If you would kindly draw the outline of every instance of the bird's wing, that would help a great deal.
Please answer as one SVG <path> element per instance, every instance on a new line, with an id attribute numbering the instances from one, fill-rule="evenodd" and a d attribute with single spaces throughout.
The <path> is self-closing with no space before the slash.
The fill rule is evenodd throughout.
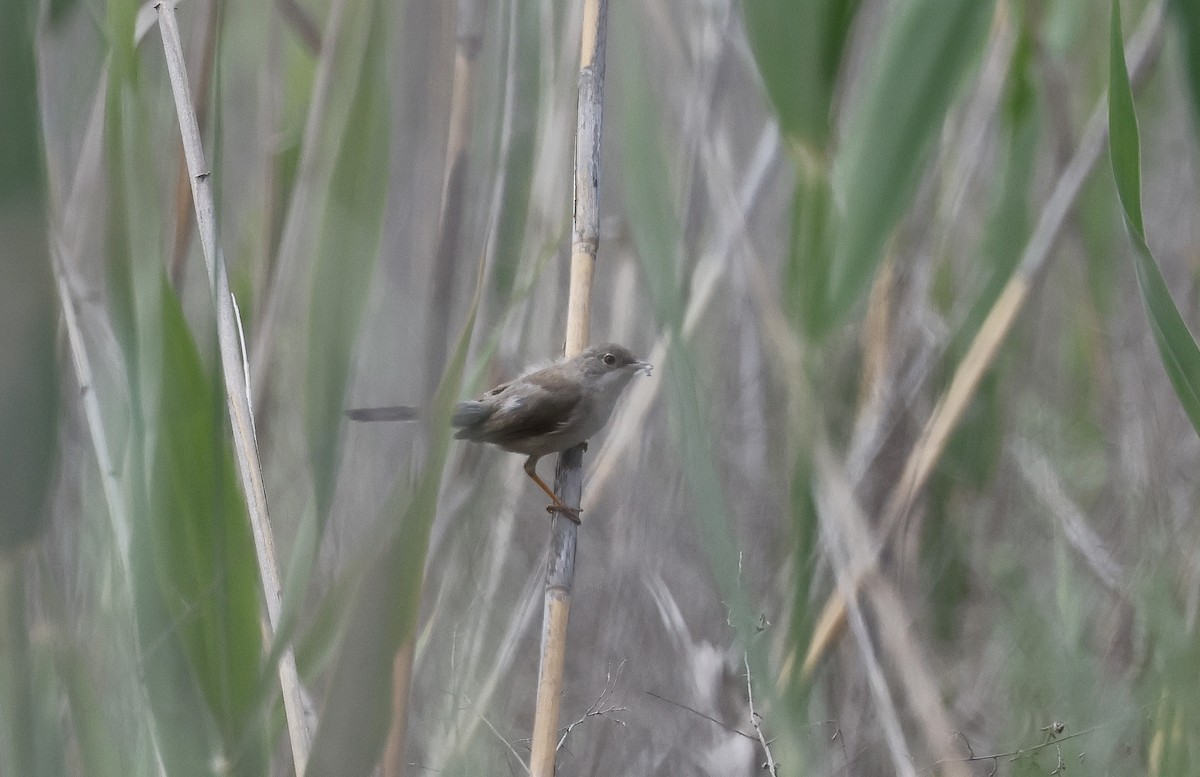
<path id="1" fill-rule="evenodd" d="M 528 439 L 553 434 L 569 424 L 575 414 L 581 410 L 583 395 L 576 382 L 568 380 L 550 381 L 543 379 L 537 382 L 515 381 L 494 397 L 496 408 L 483 423 L 470 431 L 475 432 L 470 439 L 493 443 L 502 447 Z"/>

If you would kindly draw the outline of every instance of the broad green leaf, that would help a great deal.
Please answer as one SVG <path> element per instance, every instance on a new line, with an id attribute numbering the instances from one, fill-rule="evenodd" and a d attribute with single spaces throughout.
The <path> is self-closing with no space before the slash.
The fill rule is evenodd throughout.
<path id="1" fill-rule="evenodd" d="M 361 31 L 361 40 L 347 34 L 344 41 L 346 48 L 360 47 L 357 53 L 358 67 L 343 71 L 344 88 L 355 90 L 342 135 L 325 138 L 337 151 L 320 232 L 312 285 L 307 366 L 307 422 L 319 527 L 324 525 L 331 504 L 336 480 L 338 443 L 345 405 L 344 398 L 353 346 L 369 290 L 378 250 L 387 195 L 389 106 L 384 52 L 387 38 L 386 5 L 379 3 L 347 6 L 347 29 Z"/>
<path id="2" fill-rule="evenodd" d="M 824 330 L 828 316 L 826 298 L 832 252 L 830 242 L 831 195 L 827 162 L 833 99 L 848 33 L 859 6 L 858 0 L 814 0 L 810 2 L 792 2 L 788 0 L 750 0 L 742 5 L 748 36 L 765 86 L 797 164 L 798 180 L 793 198 L 792 239 L 785 275 L 785 300 L 792 317 L 810 337 Z"/>
<path id="3" fill-rule="evenodd" d="M 71 714 L 71 721 L 82 761 L 86 763 L 89 777 L 121 777 L 134 771 L 125 750 L 129 742 L 116 737 L 116 726 L 109 716 L 110 705 L 105 695 L 106 685 L 90 674 L 88 662 L 95 649 L 89 644 L 77 645 L 66 642 L 60 634 L 54 632 L 52 638 L 64 642 L 48 646 L 53 651 L 57 673 L 61 678 Z"/>
<path id="4" fill-rule="evenodd" d="M 823 155 L 828 143 L 833 96 L 848 33 L 857 12 L 859 0 L 747 0 L 741 5 L 748 37 L 769 97 L 778 114 L 783 133 L 815 154 Z"/>
<path id="5" fill-rule="evenodd" d="M 6 442 L 0 446 L 0 553 L 33 540 L 41 531 L 47 516 L 46 500 L 57 451 L 58 388 L 56 344 L 57 319 L 46 232 L 45 191 L 38 117 L 35 42 L 37 4 L 5 3 L 5 23 L 0 26 L 0 207 L 4 280 L 0 287 L 0 438 Z"/>
<path id="6" fill-rule="evenodd" d="M 134 534 L 131 553 L 139 645 L 142 661 L 140 672 L 146 691 L 146 699 L 152 712 L 163 764 L 171 777 L 199 777 L 211 775 L 210 758 L 221 750 L 219 732 L 177 632 L 178 618 L 168 607 L 157 577 L 154 547 L 157 543 L 143 527 L 148 527 L 152 520 L 149 515 Z"/>
<path id="7" fill-rule="evenodd" d="M 136 624 L 139 670 L 152 716 L 157 755 L 171 775 L 210 775 L 215 767 L 239 775 L 263 774 L 267 767 L 266 727 L 258 693 L 262 663 L 259 583 L 248 524 L 228 442 L 221 380 L 207 374 L 177 298 L 166 283 L 161 249 L 165 243 L 154 160 L 148 152 L 159 114 L 148 109 L 147 86 L 137 78 L 137 59 L 131 49 L 134 4 L 115 2 L 109 5 L 113 52 L 106 117 L 109 184 L 109 284 L 115 330 L 123 352 L 130 424 L 123 478 L 133 530 L 129 558 Z M 161 130 L 175 132 L 174 120 Z"/>
<path id="8" fill-rule="evenodd" d="M 837 224 L 837 243 L 829 280 L 829 308 L 838 318 L 847 316 L 870 283 L 890 233 L 908 207 L 925 166 L 925 154 L 940 131 L 945 116 L 963 78 L 983 49 L 995 2 L 976 0 L 910 0 L 893 4 L 874 56 L 868 63 L 858 98 L 849 110 L 843 145 L 835 161 L 834 196 L 843 209 Z"/>
<path id="9" fill-rule="evenodd" d="M 29 713 L 33 707 L 32 666 L 25 608 L 24 553 L 11 553 L 0 554 L 0 769 L 5 774 L 37 774 L 35 750 L 35 721 Z"/>
<path id="10" fill-rule="evenodd" d="M 1135 268 L 1153 334 L 1165 368 L 1180 401 L 1195 428 L 1200 432 L 1200 350 L 1176 307 L 1146 240 L 1140 195 L 1140 145 L 1134 102 L 1124 55 L 1124 45 L 1119 4 L 1113 0 L 1111 10 L 1109 103 L 1110 158 L 1116 187 L 1134 248 Z"/>
<path id="11" fill-rule="evenodd" d="M 143 625 L 143 657 L 153 663 L 157 652 L 176 648 L 186 662 L 190 679 L 178 681 L 198 691 L 221 742 L 216 757 L 227 759 L 234 774 L 260 775 L 266 767 L 265 727 L 257 694 L 262 666 L 259 577 L 245 505 L 240 490 L 225 420 L 224 393 L 220 379 L 206 374 L 179 304 L 163 280 L 161 316 L 162 369 L 150 479 L 150 510 L 138 532 L 147 537 L 152 568 L 142 570 L 153 575 L 154 587 L 143 595 L 159 599 L 153 609 L 168 618 L 155 624 L 162 632 L 148 634 Z"/>
<path id="12" fill-rule="evenodd" d="M 209 755 L 219 750 L 217 734 L 195 678 L 174 634 L 174 622 L 164 603 L 156 569 L 151 529 L 157 525 L 151 512 L 150 497 L 153 440 L 162 372 L 162 257 L 159 248 L 166 243 L 158 218 L 161 209 L 155 192 L 153 167 L 143 150 L 151 146 L 148 113 L 142 96 L 133 40 L 137 4 L 131 0 L 115 0 L 108 4 L 108 31 L 111 56 L 106 94 L 105 137 L 107 185 L 106 274 L 109 318 L 122 356 L 122 383 L 127 389 L 127 410 L 126 451 L 111 451 L 115 461 L 125 463 L 121 473 L 131 527 L 130 546 L 116 555 L 130 558 L 129 576 L 137 649 L 133 650 L 139 684 L 145 689 L 144 731 L 155 731 L 153 760 L 161 761 L 171 777 L 209 774 Z"/>
<path id="13" fill-rule="evenodd" d="M 1200 4 L 1194 0 L 1170 0 L 1170 8 L 1173 13 L 1182 49 L 1182 60 L 1190 93 L 1193 112 L 1193 118 L 1198 140 L 1200 140 Z"/>
<path id="14" fill-rule="evenodd" d="M 1109 105 L 1110 159 L 1118 195 L 1127 223 L 1136 239 L 1144 240 L 1144 228 L 1141 208 L 1140 145 L 1135 108 L 1124 55 L 1124 43 L 1119 5 L 1113 0 L 1111 7 Z"/>
<path id="15" fill-rule="evenodd" d="M 793 197 L 790 250 L 784 276 L 784 299 L 788 312 L 807 336 L 814 337 L 826 328 L 830 312 L 826 307 L 826 295 L 831 257 L 830 244 L 830 229 L 832 209 L 832 194 L 828 179 L 824 172 L 800 167 Z"/>
<path id="16" fill-rule="evenodd" d="M 40 187 L 34 185 L 25 191 L 26 204 L 9 199 L 0 203 L 0 223 L 12 227 L 4 232 L 5 248 L 13 252 L 4 259 L 4 280 L 0 287 L 0 438 L 6 442 L 0 446 L 0 552 L 14 551 L 38 538 L 49 516 L 48 495 L 52 483 L 58 448 L 58 409 L 59 401 L 58 356 L 55 344 L 58 308 L 55 301 L 45 234 L 45 214 L 40 202 Z"/>

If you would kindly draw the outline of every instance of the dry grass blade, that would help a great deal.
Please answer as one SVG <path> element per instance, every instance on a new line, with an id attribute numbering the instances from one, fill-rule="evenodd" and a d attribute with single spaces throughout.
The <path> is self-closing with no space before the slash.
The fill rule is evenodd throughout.
<path id="1" fill-rule="evenodd" d="M 874 648 L 866 618 L 857 604 L 860 588 L 865 599 L 870 601 L 879 623 L 881 640 L 906 698 L 921 722 L 927 748 L 936 758 L 945 759 L 954 756 L 947 748 L 946 734 L 955 729 L 942 702 L 937 682 L 922 656 L 924 652 L 911 635 L 911 617 L 894 589 L 871 570 L 875 563 L 871 552 L 868 525 L 844 473 L 838 469 L 827 447 L 818 444 L 815 460 L 823 489 L 819 498 L 824 543 L 833 562 L 839 586 L 849 603 L 848 618 L 868 674 L 869 683 L 880 704 L 885 733 L 897 773 L 914 773 L 911 756 L 898 722 L 888 718 L 895 715 L 891 692 Z M 947 764 L 947 772 L 958 777 L 968 777 L 961 764 Z"/>
<path id="2" fill-rule="evenodd" d="M 91 363 L 76 311 L 76 300 L 66 276 L 61 244 L 56 242 L 52 250 L 52 263 L 70 349 L 92 446 L 95 453 L 118 552 L 123 581 L 131 588 L 130 530 L 131 524 L 126 508 L 111 451 L 93 378 Z M 156 722 L 152 715 L 146 715 L 146 723 L 158 775 L 165 777 L 166 771 L 162 759 Z M 142 705 L 142 711 L 149 710 L 149 703 Z M 132 601 L 133 594 L 131 589 L 127 594 Z"/>
<path id="3" fill-rule="evenodd" d="M 1079 553 L 1088 567 L 1105 587 L 1118 596 L 1124 596 L 1123 583 L 1125 573 L 1120 564 L 1108 549 L 1102 539 L 1089 524 L 1083 510 L 1071 500 L 1047 456 L 1030 441 L 1022 440 L 1009 445 L 1009 450 L 1018 465 L 1018 470 L 1025 481 L 1059 520 L 1068 543 Z"/>
<path id="4" fill-rule="evenodd" d="M 239 335 L 240 331 L 223 258 L 216 245 L 216 229 L 211 182 L 189 89 L 177 22 L 173 5 L 164 1 L 158 5 L 159 22 L 192 188 L 192 196 L 216 312 L 219 346 L 228 408 L 241 481 L 254 536 L 261 580 L 271 629 L 277 625 L 281 609 L 281 585 L 254 430 L 253 414 L 246 379 L 247 369 Z M 296 774 L 303 775 L 310 746 L 310 735 L 293 651 L 289 647 L 280 658 L 279 672 Z"/>
<path id="5" fill-rule="evenodd" d="M 895 772 L 903 777 L 917 777 L 912 765 L 912 756 L 900 722 L 895 700 L 888 684 L 858 601 L 858 588 L 869 560 L 853 538 L 842 536 L 845 526 L 833 517 L 842 515 L 849 497 L 846 489 L 835 477 L 822 480 L 826 492 L 818 494 L 818 510 L 822 523 L 822 543 L 826 557 L 830 560 L 845 607 L 845 618 L 853 634 L 884 740 L 887 745 Z M 829 456 L 818 451 L 817 464 Z"/>

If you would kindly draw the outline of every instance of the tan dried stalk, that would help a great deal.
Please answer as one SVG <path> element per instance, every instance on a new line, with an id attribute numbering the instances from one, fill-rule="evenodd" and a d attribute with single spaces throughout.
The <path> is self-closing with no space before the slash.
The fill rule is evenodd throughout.
<path id="1" fill-rule="evenodd" d="M 608 0 L 585 0 L 583 7 L 574 172 L 574 196 L 571 269 L 567 317 L 565 355 L 572 356 L 584 350 L 589 340 L 591 287 L 599 240 L 599 196 L 601 133 Z M 574 574 L 577 526 L 555 512 L 552 522 L 544 600 L 542 639 L 530 767 L 531 777 L 552 777 L 554 773 L 558 723 L 566 652 L 566 636 Z M 564 503 L 578 507 L 582 493 L 582 445 L 561 453 L 556 471 L 555 492 Z"/>
<path id="2" fill-rule="evenodd" d="M 248 384 L 248 369 L 241 342 L 240 329 L 223 258 L 217 249 L 213 193 L 190 91 L 174 7 L 171 2 L 161 2 L 156 6 L 167 65 L 178 116 L 203 254 L 206 262 L 216 313 L 218 340 L 226 395 L 240 477 L 250 519 L 271 633 L 277 628 L 281 609 L 281 584 L 267 508 L 264 484 L 257 449 Z M 310 733 L 305 720 L 303 697 L 293 653 L 290 645 L 281 656 L 278 668 L 296 775 L 304 775 L 310 747 Z"/>

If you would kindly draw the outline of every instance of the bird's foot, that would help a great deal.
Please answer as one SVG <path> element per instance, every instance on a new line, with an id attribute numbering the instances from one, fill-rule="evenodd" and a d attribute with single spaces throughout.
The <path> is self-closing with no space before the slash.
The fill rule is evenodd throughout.
<path id="1" fill-rule="evenodd" d="M 574 508 L 561 504 L 551 504 L 546 506 L 546 511 L 551 514 L 558 513 L 562 515 L 578 525 L 581 525 L 581 514 L 582 510 L 578 508 Z"/>

